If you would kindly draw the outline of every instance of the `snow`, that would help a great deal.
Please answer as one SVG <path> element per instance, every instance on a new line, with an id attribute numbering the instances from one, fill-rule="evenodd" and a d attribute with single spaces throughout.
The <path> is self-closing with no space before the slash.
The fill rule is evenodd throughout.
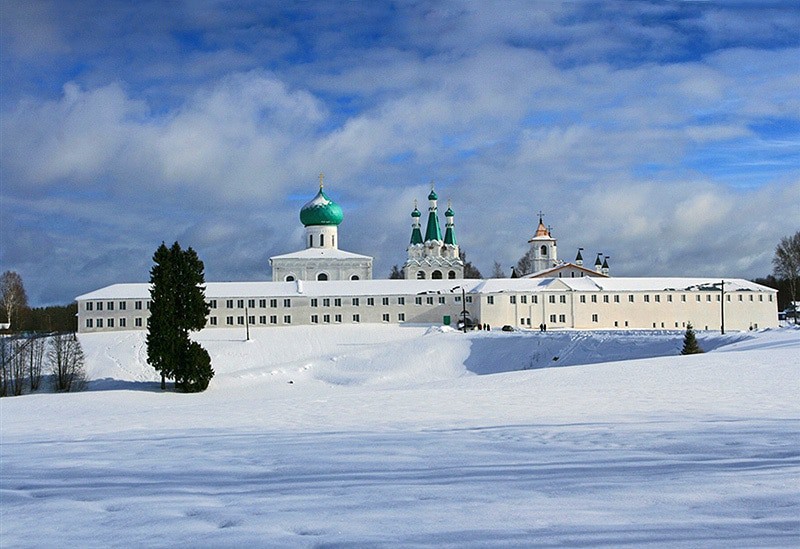
<path id="1" fill-rule="evenodd" d="M 800 533 L 800 329 L 728 334 L 697 333 L 704 355 L 678 356 L 681 332 L 458 332 L 442 327 L 363 325 L 250 329 L 251 341 L 245 341 L 243 330 L 207 329 L 195 337 L 211 353 L 216 375 L 207 391 L 193 396 L 159 391 L 156 373 L 147 365 L 143 331 L 81 334 L 91 381 L 88 392 L 69 394 L 39 394 L 0 399 L 0 544 L 4 547 L 76 546 L 193 546 L 360 547 L 403 546 L 483 547 L 664 545 L 680 547 L 747 546 L 795 547 Z"/>

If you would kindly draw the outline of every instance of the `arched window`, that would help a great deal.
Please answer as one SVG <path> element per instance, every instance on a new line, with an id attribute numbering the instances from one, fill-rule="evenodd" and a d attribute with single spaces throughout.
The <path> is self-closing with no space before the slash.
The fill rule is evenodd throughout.
<path id="1" fill-rule="evenodd" d="M 542 245 L 541 248 L 541 255 L 543 256 L 547 256 L 547 247 L 546 245 Z"/>
<path id="2" fill-rule="evenodd" d="M 328 279 L 328 275 L 325 273 L 319 273 L 317 276 L 317 280 L 320 281 L 327 281 Z"/>
<path id="3" fill-rule="evenodd" d="M 313 235 L 309 235 L 309 247 L 313 247 Z"/>
<path id="4" fill-rule="evenodd" d="M 360 278 L 359 276 L 355 274 L 350 277 L 350 280 L 359 280 Z"/>
<path id="5" fill-rule="evenodd" d="M 285 281 L 290 282 L 295 280 L 295 276 L 293 275 L 288 275 L 285 277 Z"/>
<path id="6" fill-rule="evenodd" d="M 455 271 L 451 270 L 448 274 L 448 279 L 454 279 L 456 278 L 456 274 Z"/>
<path id="7" fill-rule="evenodd" d="M 443 279 L 442 272 L 438 270 L 434 270 L 431 277 L 433 279 Z"/>
<path id="8" fill-rule="evenodd" d="M 417 279 L 425 279 L 425 272 L 423 271 L 418 271 L 417 275 Z"/>

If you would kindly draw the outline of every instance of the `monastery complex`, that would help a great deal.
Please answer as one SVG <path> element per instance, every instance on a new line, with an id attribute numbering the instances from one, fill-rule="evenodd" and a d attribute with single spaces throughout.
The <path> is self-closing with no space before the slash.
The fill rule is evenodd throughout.
<path id="1" fill-rule="evenodd" d="M 529 242 L 530 273 L 515 273 L 517 278 L 464 279 L 464 265 L 456 238 L 455 213 L 448 204 L 444 235 L 439 222 L 438 197 L 433 188 L 428 197 L 428 212 L 424 236 L 421 225 L 422 214 L 416 206 L 411 214 L 412 230 L 404 267 L 405 279 L 373 280 L 372 257 L 339 250 L 338 228 L 344 217 L 341 207 L 325 194 L 321 176 L 318 194 L 301 209 L 300 219 L 305 228 L 305 250 L 271 257 L 272 282 L 207 282 L 205 295 L 210 308 L 206 327 L 271 327 L 296 325 L 374 323 L 455 325 L 463 318 L 496 329 L 505 326 L 523 329 L 684 329 L 689 322 L 698 330 L 748 330 L 777 326 L 777 291 L 742 279 L 680 278 L 633 278 L 611 277 L 607 258 L 598 254 L 592 270 L 584 266 L 580 248 L 574 262 L 558 261 L 557 242 L 539 216 L 539 225 Z M 112 285 L 77 297 L 79 333 L 146 329 L 150 302 L 149 283 Z"/>

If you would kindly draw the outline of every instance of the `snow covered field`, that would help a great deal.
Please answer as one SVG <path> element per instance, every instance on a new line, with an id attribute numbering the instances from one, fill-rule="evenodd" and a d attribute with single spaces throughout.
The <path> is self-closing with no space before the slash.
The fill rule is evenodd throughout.
<path id="1" fill-rule="evenodd" d="M 209 350 L 217 374 L 205 394 L 160 393 L 155 373 L 145 362 L 144 333 L 130 332 L 82 335 L 91 390 L 74 394 L 38 394 L 0 400 L 0 547 L 184 546 L 188 547 L 575 546 L 798 546 L 800 528 L 800 331 L 787 329 L 723 336 L 699 333 L 701 346 L 714 352 L 687 357 L 673 356 L 680 347 L 682 334 L 674 332 L 459 333 L 435 328 L 364 325 L 253 329 L 247 342 L 242 330 L 209 329 L 196 337 Z"/>

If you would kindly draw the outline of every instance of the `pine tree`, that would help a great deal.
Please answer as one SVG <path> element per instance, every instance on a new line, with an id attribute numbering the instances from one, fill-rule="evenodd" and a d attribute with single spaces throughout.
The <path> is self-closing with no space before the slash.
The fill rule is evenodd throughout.
<path id="1" fill-rule="evenodd" d="M 214 373 L 210 366 L 210 358 L 201 346 L 190 341 L 188 333 L 204 328 L 209 309 L 204 294 L 204 265 L 191 247 L 184 251 L 176 241 L 169 250 L 163 242 L 152 257 L 155 264 L 151 270 L 151 305 L 147 338 L 148 361 L 161 375 L 161 389 L 166 389 L 166 379 L 175 379 L 176 388 L 188 392 L 201 391 L 205 389 Z"/>
<path id="2" fill-rule="evenodd" d="M 694 330 L 691 324 L 692 323 L 688 323 L 683 342 L 683 347 L 681 351 L 681 355 L 697 354 L 705 352 L 699 347 Z"/>

